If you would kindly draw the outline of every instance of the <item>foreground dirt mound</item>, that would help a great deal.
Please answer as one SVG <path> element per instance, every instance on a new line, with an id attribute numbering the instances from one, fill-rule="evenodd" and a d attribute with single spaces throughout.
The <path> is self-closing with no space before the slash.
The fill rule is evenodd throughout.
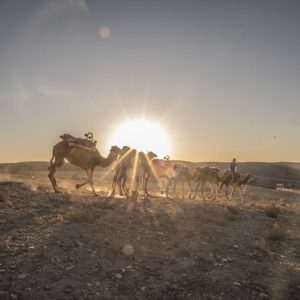
<path id="1" fill-rule="evenodd" d="M 77 193 L 69 194 L 56 194 L 43 191 L 32 191 L 30 187 L 22 183 L 14 182 L 0 182 L 0 299 L 300 299 L 300 288 L 299 195 L 285 193 L 258 188 L 250 188 L 247 198 L 246 207 L 243 211 L 237 203 L 225 203 L 221 196 L 217 202 L 161 198 L 131 199 L 97 197 Z"/>

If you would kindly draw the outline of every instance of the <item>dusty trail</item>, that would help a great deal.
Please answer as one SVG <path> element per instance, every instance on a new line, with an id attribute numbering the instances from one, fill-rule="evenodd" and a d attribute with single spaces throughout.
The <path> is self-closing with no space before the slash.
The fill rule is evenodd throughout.
<path id="1" fill-rule="evenodd" d="M 55 194 L 41 188 L 35 191 L 25 184 L 16 182 L 1 182 L 0 223 L 0 299 L 295 299 L 300 298 L 300 226 L 299 214 L 300 208 L 299 195 L 252 187 L 247 192 L 246 208 L 242 210 L 238 201 L 226 202 L 222 194 L 216 202 L 193 200 L 155 198 L 131 200 L 131 199 L 96 197 L 86 193 Z M 280 209 L 280 214 L 274 219 L 266 215 L 265 209 L 273 201 Z"/>

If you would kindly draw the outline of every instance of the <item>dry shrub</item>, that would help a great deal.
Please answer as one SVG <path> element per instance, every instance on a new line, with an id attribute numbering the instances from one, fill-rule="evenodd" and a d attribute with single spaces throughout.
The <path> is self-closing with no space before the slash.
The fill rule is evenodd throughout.
<path id="1" fill-rule="evenodd" d="M 49 187 L 48 186 L 43 184 L 40 184 L 36 186 L 36 191 L 39 192 L 45 192 L 49 191 Z"/>
<path id="2" fill-rule="evenodd" d="M 89 211 L 85 206 L 81 205 L 77 205 L 73 207 L 72 206 L 71 210 L 66 216 L 67 219 L 72 222 L 79 223 L 89 222 L 91 218 L 90 212 Z"/>
<path id="3" fill-rule="evenodd" d="M 223 225 L 223 226 L 227 224 L 229 220 L 230 221 L 234 221 L 236 219 L 236 215 L 233 214 L 229 211 L 220 211 L 220 212 L 213 214 L 210 215 L 209 217 L 210 217 L 208 221 L 209 223 L 213 223 L 217 225 Z"/>
<path id="4" fill-rule="evenodd" d="M 236 213 L 232 213 L 231 211 L 228 211 L 224 213 L 224 218 L 229 221 L 235 221 L 236 219 Z"/>
<path id="5" fill-rule="evenodd" d="M 280 211 L 279 207 L 276 207 L 276 206 L 272 204 L 268 206 L 264 209 L 265 214 L 270 217 L 273 218 L 277 218 L 280 213 Z"/>
<path id="6" fill-rule="evenodd" d="M 239 208 L 235 206 L 227 206 L 227 209 L 233 214 L 238 214 L 239 210 Z"/>
<path id="7" fill-rule="evenodd" d="M 257 241 L 257 248 L 261 250 L 261 251 L 265 253 L 269 253 L 270 252 L 268 244 L 266 240 L 267 239 L 261 238 Z"/>
<path id="8" fill-rule="evenodd" d="M 275 223 L 270 233 L 268 234 L 267 238 L 268 240 L 277 241 L 281 241 L 286 239 L 287 235 L 286 231 L 282 228 L 276 223 Z"/>

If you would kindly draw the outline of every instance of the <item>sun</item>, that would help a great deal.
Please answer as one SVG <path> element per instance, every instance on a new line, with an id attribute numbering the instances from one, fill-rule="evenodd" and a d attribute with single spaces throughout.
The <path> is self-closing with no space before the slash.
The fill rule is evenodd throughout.
<path id="1" fill-rule="evenodd" d="M 151 151 L 155 153 L 160 157 L 164 157 L 165 155 L 169 155 L 170 147 L 170 141 L 168 136 L 163 129 L 159 125 L 144 119 L 139 119 L 137 120 L 131 120 L 121 125 L 114 130 L 110 138 L 109 143 L 111 145 L 117 145 L 120 147 L 126 145 L 139 151 Z"/>

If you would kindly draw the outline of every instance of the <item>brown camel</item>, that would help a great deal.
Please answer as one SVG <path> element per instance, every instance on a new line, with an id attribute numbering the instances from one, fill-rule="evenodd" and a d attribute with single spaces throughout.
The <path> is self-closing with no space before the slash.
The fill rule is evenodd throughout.
<path id="1" fill-rule="evenodd" d="M 134 158 L 136 154 L 136 150 L 132 149 L 131 148 L 127 146 L 123 146 L 123 148 L 121 149 L 117 163 L 115 176 L 113 177 L 112 186 L 112 191 L 111 196 L 114 196 L 116 187 L 118 184 L 120 196 L 128 193 L 128 190 L 126 185 L 127 175 L 127 170 L 131 167 L 132 163 L 132 161 Z"/>
<path id="2" fill-rule="evenodd" d="M 113 179 L 112 190 L 112 195 L 114 195 L 116 185 L 119 185 L 119 190 L 121 195 L 125 194 L 128 198 L 130 192 L 127 186 L 128 174 L 130 169 L 133 173 L 132 176 L 133 192 L 134 196 L 138 194 L 137 189 L 140 181 L 142 181 L 142 187 L 143 195 L 149 195 L 147 188 L 147 183 L 152 172 L 151 167 L 151 162 L 154 157 L 156 157 L 156 154 L 152 152 L 146 154 L 143 152 L 137 152 L 137 150 L 124 146 L 121 151 L 120 158 L 120 162 L 117 167 L 116 174 Z"/>
<path id="3" fill-rule="evenodd" d="M 198 172 L 198 176 L 196 180 L 198 182 L 196 188 L 195 193 L 193 198 L 195 199 L 200 185 L 201 185 L 201 192 L 204 200 L 207 200 L 204 193 L 204 187 L 207 182 L 210 186 L 210 196 L 213 192 L 214 189 L 215 191 L 215 195 L 213 199 L 214 201 L 217 197 L 218 191 L 219 186 L 221 182 L 221 178 L 219 175 L 219 169 L 215 167 L 209 167 L 205 166 L 207 167 L 197 168 L 196 171 Z"/>
<path id="4" fill-rule="evenodd" d="M 136 175 L 136 181 L 138 185 L 140 179 L 142 182 L 142 187 L 143 195 L 146 196 L 150 196 L 148 192 L 148 182 L 150 177 L 154 175 L 154 170 L 152 166 L 153 165 L 153 161 L 157 156 L 156 154 L 150 151 L 146 154 L 143 152 L 139 152 L 138 155 L 138 165 Z"/>
<path id="5" fill-rule="evenodd" d="M 184 191 L 184 184 L 187 183 L 189 187 L 190 192 L 188 197 L 189 199 L 191 198 L 192 190 L 192 181 L 193 181 L 198 178 L 198 170 L 196 170 L 194 174 L 190 174 L 189 169 L 186 167 L 181 167 L 176 164 L 175 164 L 173 170 L 174 168 L 174 176 L 170 178 L 167 186 L 166 193 L 166 197 L 168 197 L 169 187 L 170 189 L 171 184 L 173 184 L 173 190 L 176 196 L 177 197 L 178 197 L 177 190 L 176 192 L 176 187 L 178 182 L 182 182 L 182 189 L 183 193 L 182 196 L 183 200 L 185 198 Z"/>
<path id="6" fill-rule="evenodd" d="M 226 189 L 226 196 L 229 201 L 232 197 L 234 191 L 237 187 L 239 189 L 241 198 L 242 200 L 242 206 L 244 206 L 244 200 L 243 196 L 245 191 L 245 189 L 253 177 L 249 174 L 244 174 L 246 175 L 242 176 L 237 171 L 234 175 L 231 170 L 226 170 L 223 176 L 222 175 L 221 183 L 218 190 L 219 192 L 224 185 L 225 185 Z M 229 197 L 229 187 L 233 188 L 232 189 Z M 243 190 L 242 186 L 245 185 L 245 186 Z"/>
<path id="7" fill-rule="evenodd" d="M 148 152 L 148 161 L 152 163 L 148 166 L 150 167 L 151 171 L 146 182 L 145 190 L 147 191 L 148 187 L 148 180 L 152 177 L 156 180 L 162 190 L 162 187 L 162 180 L 166 181 L 166 188 L 167 188 L 169 181 L 174 175 L 173 162 L 171 161 L 169 156 L 166 156 L 162 159 L 157 159 L 155 155 L 153 152 L 149 152 L 154 154 L 150 158 Z M 166 191 L 161 191 L 162 194 Z"/>
<path id="8" fill-rule="evenodd" d="M 59 192 L 54 174 L 55 174 L 56 170 L 64 164 L 64 160 L 65 158 L 68 162 L 81 168 L 87 173 L 88 179 L 86 182 L 80 184 L 76 184 L 76 189 L 78 189 L 86 184 L 90 183 L 93 192 L 96 196 L 96 193 L 93 184 L 93 173 L 96 166 L 99 166 L 105 168 L 111 165 L 117 158 L 121 150 L 118 146 L 112 146 L 109 154 L 107 158 L 101 156 L 97 149 L 92 147 L 91 150 L 87 147 L 83 145 L 79 144 L 79 147 L 72 140 L 72 143 L 68 143 L 68 141 L 63 139 L 62 137 L 63 141 L 59 142 L 53 148 L 53 155 L 50 162 L 49 172 L 48 176 L 55 192 Z"/>

